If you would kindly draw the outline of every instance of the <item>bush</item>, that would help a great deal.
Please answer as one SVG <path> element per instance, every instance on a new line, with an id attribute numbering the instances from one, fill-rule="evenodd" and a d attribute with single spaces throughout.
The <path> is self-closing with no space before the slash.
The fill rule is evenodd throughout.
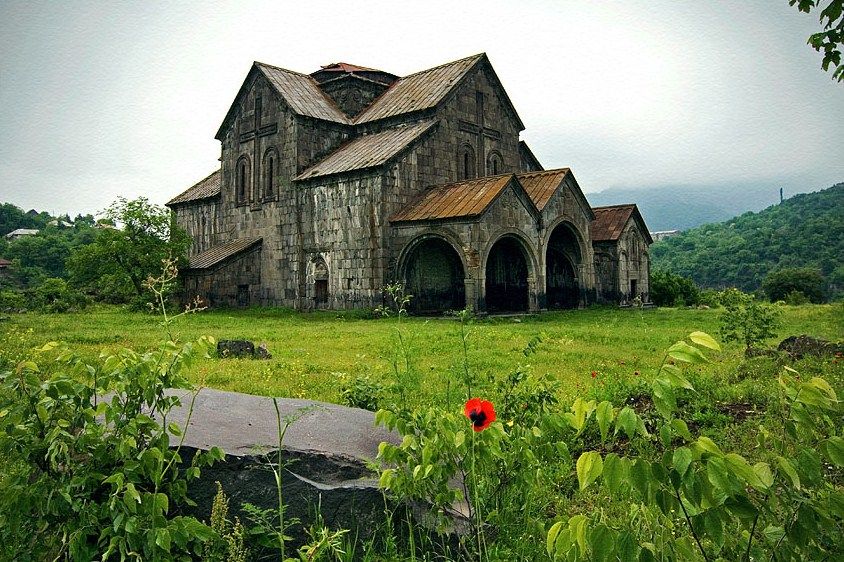
<path id="1" fill-rule="evenodd" d="M 85 308 L 87 304 L 87 299 L 82 293 L 69 287 L 65 280 L 58 278 L 48 278 L 36 288 L 29 291 L 30 303 L 31 308 L 44 312 L 66 312 L 80 310 Z"/>
<path id="2" fill-rule="evenodd" d="M 795 290 L 791 290 L 785 297 L 785 303 L 792 306 L 804 305 L 810 302 L 807 296 L 801 291 Z"/>
<path id="3" fill-rule="evenodd" d="M 649 295 L 654 304 L 658 306 L 693 306 L 699 304 L 700 300 L 700 291 L 693 280 L 681 276 L 665 270 L 656 270 L 651 273 L 650 282 L 650 290 Z"/>
<path id="4" fill-rule="evenodd" d="M 120 558 L 175 560 L 202 553 L 203 544 L 215 536 L 212 530 L 194 518 L 177 515 L 187 500 L 187 480 L 198 477 L 201 465 L 223 457 L 217 448 L 183 463 L 177 441 L 185 429 L 171 423 L 164 427 L 147 414 L 152 411 L 163 417 L 180 401 L 165 389 L 190 387 L 182 372 L 200 354 L 206 356 L 214 341 L 205 338 L 179 346 L 170 341 L 151 353 L 139 354 L 127 349 L 90 363 L 66 351 L 59 352 L 57 373 L 46 377 L 35 361 L 20 361 L 13 371 L 0 374 L 0 457 L 5 465 L 0 473 L 0 560 L 83 560 Z M 57 346 L 51 342 L 38 351 L 44 354 Z"/>
<path id="5" fill-rule="evenodd" d="M 826 281 L 819 270 L 809 268 L 786 268 L 768 274 L 762 284 L 762 288 L 771 302 L 785 301 L 790 292 L 801 292 L 810 302 L 818 304 L 827 301 L 827 290 Z"/>
<path id="6" fill-rule="evenodd" d="M 341 389 L 341 394 L 344 404 L 351 407 L 374 411 L 378 410 L 381 401 L 386 390 L 383 384 L 373 380 L 367 375 L 356 377 Z"/>
<path id="7" fill-rule="evenodd" d="M 767 339 L 776 336 L 776 331 L 780 324 L 780 310 L 774 306 L 758 302 L 753 296 L 743 293 L 735 288 L 724 292 L 722 301 L 726 310 L 721 316 L 720 335 L 727 341 L 738 341 L 744 344 L 747 352 L 757 345 L 762 343 Z"/>
<path id="8" fill-rule="evenodd" d="M 713 308 L 717 308 L 721 306 L 721 292 L 714 289 L 705 289 L 700 292 L 699 297 L 699 304 Z"/>
<path id="9" fill-rule="evenodd" d="M 22 292 L 11 290 L 0 290 L 0 311 L 7 312 L 11 312 L 23 310 L 26 310 L 27 306 L 27 300 Z"/>

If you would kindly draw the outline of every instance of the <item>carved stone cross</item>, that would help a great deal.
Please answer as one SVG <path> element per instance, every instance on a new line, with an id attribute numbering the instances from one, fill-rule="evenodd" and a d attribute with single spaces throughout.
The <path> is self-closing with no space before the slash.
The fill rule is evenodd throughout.
<path id="1" fill-rule="evenodd" d="M 254 126 L 252 130 L 246 131 L 241 133 L 239 139 L 241 143 L 247 142 L 257 138 L 274 134 L 277 132 L 277 123 L 272 123 L 267 125 L 261 126 L 262 97 L 256 97 L 255 101 L 254 118 Z"/>
<path id="2" fill-rule="evenodd" d="M 458 130 L 475 134 L 476 136 L 476 156 L 478 160 L 475 167 L 479 171 L 479 175 L 483 175 L 480 171 L 485 169 L 486 156 L 485 151 L 485 138 L 489 138 L 495 140 L 501 140 L 501 132 L 495 129 L 485 126 L 485 119 L 484 94 L 479 91 L 476 94 L 476 122 L 474 123 L 460 120 L 458 123 Z"/>

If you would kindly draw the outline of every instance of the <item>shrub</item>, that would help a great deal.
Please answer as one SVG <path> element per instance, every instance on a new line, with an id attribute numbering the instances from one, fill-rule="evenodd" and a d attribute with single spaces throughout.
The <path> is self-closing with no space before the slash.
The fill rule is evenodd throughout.
<path id="1" fill-rule="evenodd" d="M 37 287 L 29 291 L 31 299 L 31 307 L 43 312 L 66 312 L 84 309 L 87 304 L 87 299 L 82 293 L 69 287 L 65 280 L 58 278 L 48 278 Z"/>
<path id="2" fill-rule="evenodd" d="M 357 376 L 341 389 L 341 394 L 344 404 L 353 407 L 373 411 L 378 410 L 380 403 L 383 398 L 386 389 L 384 385 L 376 381 L 374 381 L 368 376 L 364 375 L 362 376 Z"/>
<path id="3" fill-rule="evenodd" d="M 784 300 L 787 305 L 795 306 L 802 305 L 806 304 L 810 302 L 808 297 L 801 291 L 796 290 L 792 290 L 786 295 Z"/>
<path id="4" fill-rule="evenodd" d="M 786 300 L 788 294 L 795 291 L 800 292 L 812 303 L 822 303 L 827 301 L 827 292 L 826 281 L 819 270 L 809 268 L 788 268 L 769 273 L 762 282 L 762 289 L 772 302 Z"/>
<path id="5" fill-rule="evenodd" d="M 714 289 L 705 289 L 700 291 L 699 298 L 699 304 L 713 308 L 717 308 L 721 306 L 721 292 Z"/>
<path id="6" fill-rule="evenodd" d="M 681 276 L 665 270 L 654 270 L 651 274 L 649 295 L 654 304 L 658 306 L 691 306 L 699 304 L 700 296 L 700 291 L 693 280 Z"/>
<path id="7" fill-rule="evenodd" d="M 725 299 L 725 312 L 721 315 L 719 332 L 725 341 L 738 341 L 744 344 L 747 352 L 767 339 L 776 336 L 776 331 L 780 324 L 781 311 L 776 306 L 762 303 L 758 301 L 751 296 L 736 290 Z"/>
<path id="8" fill-rule="evenodd" d="M 180 400 L 165 390 L 190 386 L 182 371 L 199 355 L 213 348 L 213 341 L 207 338 L 179 346 L 170 341 L 155 351 L 139 354 L 127 349 L 89 363 L 67 351 L 59 352 L 57 372 L 47 377 L 35 361 L 21 361 L 13 371 L 0 374 L 0 456 L 7 465 L 0 487 L 0 559 L 55 559 L 90 560 L 94 558 L 180 559 L 201 553 L 203 544 L 214 536 L 210 528 L 193 518 L 176 515 L 180 504 L 186 503 L 187 480 L 198 477 L 201 465 L 223 457 L 219 449 L 195 456 L 192 463 L 183 463 L 179 446 L 171 447 L 171 437 L 182 438 L 184 430 L 172 422 L 163 428 L 148 412 L 164 417 Z M 38 351 L 47 353 L 57 345 L 51 342 Z"/>
<path id="9" fill-rule="evenodd" d="M 27 306 L 27 300 L 25 296 L 22 292 L 13 290 L 0 290 L 0 311 L 6 312 L 26 310 Z"/>

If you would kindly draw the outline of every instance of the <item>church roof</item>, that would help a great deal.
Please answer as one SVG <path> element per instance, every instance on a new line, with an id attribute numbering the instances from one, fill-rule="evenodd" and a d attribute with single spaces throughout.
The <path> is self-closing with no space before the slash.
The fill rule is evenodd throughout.
<path id="1" fill-rule="evenodd" d="M 196 201 L 218 196 L 221 192 L 221 170 L 217 170 L 212 173 L 166 203 L 169 206 Z"/>
<path id="2" fill-rule="evenodd" d="M 513 180 L 518 186 L 518 182 L 513 174 L 495 175 L 443 185 L 430 188 L 419 198 L 408 206 L 391 217 L 389 222 L 400 222 L 434 220 L 469 217 L 481 215 Z"/>
<path id="3" fill-rule="evenodd" d="M 355 138 L 341 146 L 322 160 L 301 173 L 294 179 L 302 180 L 376 167 L 386 163 L 435 126 L 437 122 L 433 120 L 427 120 L 410 125 L 393 128 L 376 133 Z"/>
<path id="4" fill-rule="evenodd" d="M 356 118 L 355 123 L 370 122 L 411 112 L 423 110 L 435 107 L 469 71 L 481 60 L 485 58 L 485 54 L 477 54 L 472 56 L 415 73 L 399 79 L 382 95 L 378 98 Z"/>
<path id="5" fill-rule="evenodd" d="M 644 222 L 635 204 L 622 204 L 610 206 L 596 207 L 592 208 L 595 218 L 591 224 L 591 230 L 592 240 L 596 242 L 605 241 L 617 241 L 620 237 L 624 229 L 631 217 L 638 220 L 641 224 L 643 234 L 650 244 L 653 241 Z"/>
<path id="6" fill-rule="evenodd" d="M 569 168 L 562 168 L 545 171 L 531 172 L 515 174 L 539 210 L 542 210 L 557 190 L 567 175 L 571 173 Z"/>
<path id="7" fill-rule="evenodd" d="M 329 121 L 348 124 L 348 118 L 319 87 L 314 79 L 307 75 L 262 63 L 255 61 L 255 67 L 262 71 L 293 112 L 301 115 Z"/>
<path id="8" fill-rule="evenodd" d="M 213 247 L 201 253 L 194 256 L 189 259 L 189 269 L 208 269 L 262 242 L 262 238 L 243 238 L 234 240 L 225 244 Z"/>

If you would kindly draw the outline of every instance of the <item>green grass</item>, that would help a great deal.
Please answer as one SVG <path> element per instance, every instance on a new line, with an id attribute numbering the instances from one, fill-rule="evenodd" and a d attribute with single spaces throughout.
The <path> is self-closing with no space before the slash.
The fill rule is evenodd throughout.
<path id="1" fill-rule="evenodd" d="M 206 311 L 178 319 L 173 329 L 179 340 L 190 340 L 206 334 L 219 339 L 247 339 L 257 343 L 266 342 L 273 357 L 269 360 L 204 359 L 190 374 L 195 383 L 217 388 L 256 394 L 305 398 L 340 403 L 342 386 L 360 374 L 388 384 L 393 381 L 391 361 L 396 348 L 396 319 L 371 319 L 360 313 L 325 312 L 302 314 L 277 309 Z M 470 329 L 468 359 L 473 378 L 480 382 L 501 378 L 522 363 L 536 374 L 548 374 L 562 383 L 561 400 L 570 399 L 604 380 L 622 381 L 633 380 L 635 370 L 646 376 L 657 368 L 667 347 L 696 329 L 717 335 L 719 311 L 665 308 L 644 310 L 596 308 L 515 318 L 496 318 L 474 322 Z M 36 346 L 52 340 L 63 341 L 86 357 L 123 347 L 145 350 L 167 338 L 158 317 L 99 305 L 82 313 L 13 315 L 0 324 L 0 335 L 32 330 L 25 343 Z M 411 338 L 412 364 L 422 378 L 421 393 L 414 394 L 414 403 L 425 404 L 451 397 L 449 390 L 461 384 L 462 354 L 457 320 L 412 318 L 403 320 L 401 330 Z M 779 340 L 788 335 L 806 333 L 827 339 L 841 339 L 844 329 L 844 308 L 840 304 L 785 307 Z M 731 370 L 738 364 L 742 350 L 735 344 L 727 346 L 710 369 Z M 521 352 L 532 337 L 543 337 L 538 352 L 526 358 Z M 600 373 L 596 380 L 591 377 L 592 370 Z"/>

